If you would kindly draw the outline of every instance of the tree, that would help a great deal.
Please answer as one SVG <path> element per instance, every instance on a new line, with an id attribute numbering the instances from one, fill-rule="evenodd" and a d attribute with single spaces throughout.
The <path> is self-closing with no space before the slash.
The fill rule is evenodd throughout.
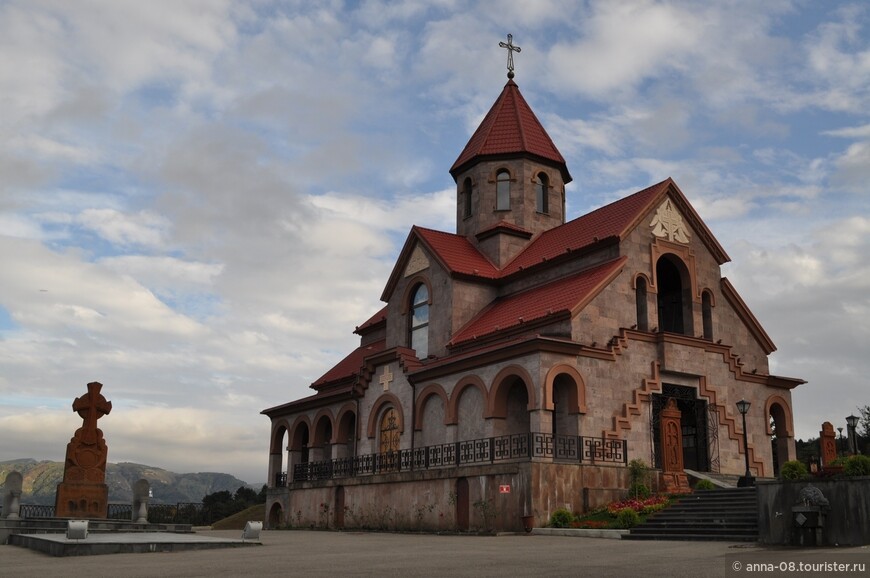
<path id="1" fill-rule="evenodd" d="M 866 406 L 859 407 L 860 417 L 858 428 L 860 436 L 866 438 L 870 437 L 870 405 L 864 405 Z"/>

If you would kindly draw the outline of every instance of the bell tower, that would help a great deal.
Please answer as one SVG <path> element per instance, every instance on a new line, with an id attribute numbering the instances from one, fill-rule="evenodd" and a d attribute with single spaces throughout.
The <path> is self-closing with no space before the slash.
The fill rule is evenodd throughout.
<path id="1" fill-rule="evenodd" d="M 501 93 L 449 171 L 457 184 L 457 234 L 465 236 L 498 267 L 502 267 L 528 244 L 532 237 L 565 223 L 565 185 L 572 180 L 564 159 L 525 100 L 513 78 L 513 52 L 520 52 L 508 34 L 508 43 L 500 43 L 508 52 L 508 80 Z"/>

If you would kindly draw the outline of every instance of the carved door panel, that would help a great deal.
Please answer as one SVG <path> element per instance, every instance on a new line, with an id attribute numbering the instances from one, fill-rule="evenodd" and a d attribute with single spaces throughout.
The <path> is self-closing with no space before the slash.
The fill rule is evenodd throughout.
<path id="1" fill-rule="evenodd" d="M 381 470 L 393 470 L 397 468 L 398 464 L 398 456 L 400 440 L 400 433 L 398 421 L 398 416 L 395 408 L 390 408 L 384 414 L 381 420 L 380 427 L 380 452 Z"/>

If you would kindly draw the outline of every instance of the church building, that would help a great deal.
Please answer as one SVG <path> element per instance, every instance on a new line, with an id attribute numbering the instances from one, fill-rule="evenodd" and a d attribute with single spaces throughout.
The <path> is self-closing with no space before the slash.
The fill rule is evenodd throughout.
<path id="1" fill-rule="evenodd" d="M 522 95 L 511 70 L 503 90 L 449 171 L 456 183 L 456 232 L 446 232 L 413 226 L 381 294 L 385 306 L 354 329 L 360 345 L 311 385 L 315 394 L 262 411 L 271 420 L 267 524 L 279 525 L 442 530 L 514 530 L 545 523 L 557 507 L 582 513 L 627 495 L 629 462 L 638 458 L 652 467 L 651 484 L 660 491 L 685 489 L 686 471 L 744 475 L 747 462 L 752 476 L 773 477 L 782 463 L 795 457 L 791 390 L 804 381 L 769 374 L 768 359 L 775 345 L 720 268 L 730 258 L 674 181 L 669 178 L 566 223 L 565 185 L 573 180 L 565 160 Z M 750 401 L 744 428 L 737 401 Z M 663 428 L 663 411 L 672 422 L 673 432 Z"/>

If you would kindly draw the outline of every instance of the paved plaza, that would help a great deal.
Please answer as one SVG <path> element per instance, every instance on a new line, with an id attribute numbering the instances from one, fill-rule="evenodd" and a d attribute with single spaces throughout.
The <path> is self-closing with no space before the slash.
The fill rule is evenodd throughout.
<path id="1" fill-rule="evenodd" d="M 684 577 L 791 576 L 867 575 L 870 565 L 870 547 L 803 549 L 762 548 L 756 545 L 707 542 L 648 542 L 605 539 L 526 535 L 472 536 L 302 531 L 265 531 L 260 535 L 263 546 L 169 553 L 119 554 L 82 557 L 54 557 L 14 546 L 0 546 L 0 567 L 4 576 L 31 577 L 132 577 L 263 576 L 472 576 L 479 577 L 548 576 L 653 576 Z M 239 539 L 239 531 L 200 531 L 200 535 Z M 824 564 L 864 564 L 864 571 L 836 568 Z M 801 564 L 810 564 L 816 570 L 798 571 Z"/>

